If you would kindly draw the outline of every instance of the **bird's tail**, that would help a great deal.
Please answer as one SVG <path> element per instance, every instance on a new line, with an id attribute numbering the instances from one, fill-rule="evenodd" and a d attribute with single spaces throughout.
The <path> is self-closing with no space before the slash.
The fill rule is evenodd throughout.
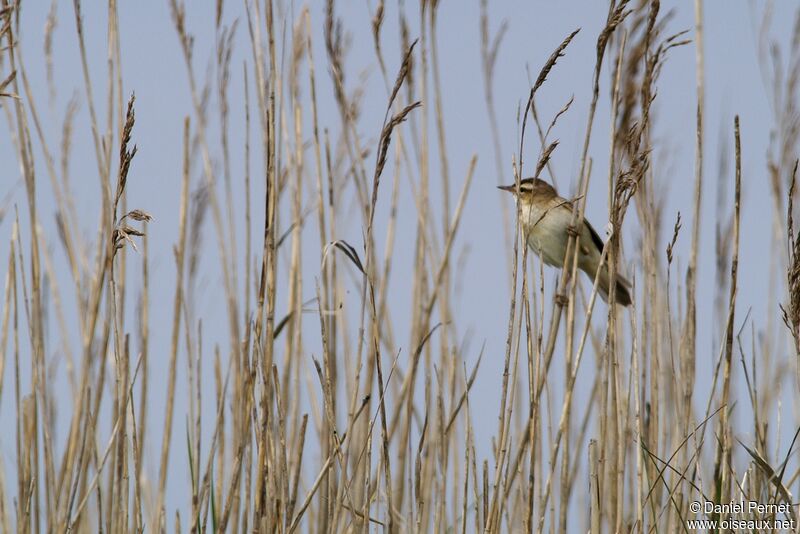
<path id="1" fill-rule="evenodd" d="M 616 273 L 615 296 L 615 302 L 626 307 L 631 305 L 632 301 L 631 296 L 631 284 L 622 276 Z M 610 277 L 607 269 L 604 269 L 605 276 L 601 276 L 600 290 L 601 296 L 605 302 L 608 302 L 608 298 L 610 285 Z"/>
<path id="2" fill-rule="evenodd" d="M 616 274 L 615 295 L 615 302 L 627 307 L 632 303 L 631 294 L 631 283 L 620 274 Z M 610 279 L 608 268 L 604 267 L 599 277 L 598 284 L 598 291 L 604 302 L 608 303 L 609 299 Z"/>

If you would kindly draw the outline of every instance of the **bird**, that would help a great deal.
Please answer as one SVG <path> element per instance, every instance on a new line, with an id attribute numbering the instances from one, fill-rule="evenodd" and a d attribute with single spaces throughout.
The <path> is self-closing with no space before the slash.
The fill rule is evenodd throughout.
<path id="1" fill-rule="evenodd" d="M 573 203 L 559 196 L 555 188 L 540 178 L 527 178 L 520 181 L 518 193 L 516 184 L 497 187 L 511 193 L 519 205 L 520 222 L 529 247 L 548 265 L 559 268 L 563 267 L 572 219 Z M 584 220 L 579 226 L 580 248 L 578 258 L 578 266 L 593 282 L 600 263 L 604 242 L 588 221 Z M 631 285 L 622 275 L 616 274 L 615 303 L 628 307 L 631 303 Z M 611 282 L 607 262 L 599 272 L 598 289 L 602 299 L 607 303 Z"/>

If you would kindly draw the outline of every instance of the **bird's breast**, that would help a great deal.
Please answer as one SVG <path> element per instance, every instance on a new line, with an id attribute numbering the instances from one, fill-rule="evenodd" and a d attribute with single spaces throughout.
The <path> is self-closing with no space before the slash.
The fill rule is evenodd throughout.
<path id="1" fill-rule="evenodd" d="M 553 207 L 531 204 L 522 206 L 521 213 L 523 228 L 527 237 L 527 243 L 530 248 L 541 257 L 544 262 L 551 266 L 562 267 L 566 250 L 567 236 L 567 229 L 571 221 L 571 212 L 560 206 Z"/>

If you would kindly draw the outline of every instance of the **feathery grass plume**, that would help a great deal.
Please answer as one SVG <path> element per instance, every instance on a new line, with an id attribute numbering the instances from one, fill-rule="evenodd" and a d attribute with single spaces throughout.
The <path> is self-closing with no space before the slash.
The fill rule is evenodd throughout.
<path id="1" fill-rule="evenodd" d="M 789 260 L 787 272 L 788 301 L 786 307 L 781 306 L 784 323 L 790 331 L 794 340 L 796 353 L 800 358 L 800 233 L 795 234 L 793 206 L 797 176 L 798 160 L 796 160 L 792 172 L 791 179 L 787 195 L 787 224 L 788 254 Z"/>
<path id="2" fill-rule="evenodd" d="M 120 159 L 117 183 L 114 201 L 113 212 L 116 216 L 119 202 L 125 191 L 131 163 L 137 151 L 136 145 L 128 149 L 135 121 L 135 113 L 134 108 L 135 96 L 132 94 L 128 102 L 125 122 L 122 131 L 120 142 Z M 139 251 L 132 237 L 144 237 L 145 233 L 123 222 L 128 218 L 140 222 L 148 222 L 153 220 L 152 216 L 140 209 L 133 209 L 117 220 L 112 236 L 114 254 L 128 242 L 136 251 Z"/>

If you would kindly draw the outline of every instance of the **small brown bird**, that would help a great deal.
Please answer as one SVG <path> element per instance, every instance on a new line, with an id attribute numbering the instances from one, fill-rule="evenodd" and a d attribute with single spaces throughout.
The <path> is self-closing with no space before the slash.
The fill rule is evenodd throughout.
<path id="1" fill-rule="evenodd" d="M 521 223 L 526 236 L 528 246 L 548 265 L 562 269 L 569 235 L 568 231 L 572 218 L 572 201 L 561 198 L 552 186 L 539 178 L 528 178 L 521 181 L 518 196 L 516 184 L 498 187 L 513 194 L 520 205 Z M 592 282 L 598 269 L 604 244 L 600 236 L 585 219 L 580 227 L 580 249 L 578 259 L 578 267 L 587 274 Z M 616 303 L 627 306 L 631 304 L 630 283 L 620 275 L 616 275 Z M 598 289 L 604 301 L 608 302 L 610 282 L 608 266 L 604 265 L 599 276 Z"/>

